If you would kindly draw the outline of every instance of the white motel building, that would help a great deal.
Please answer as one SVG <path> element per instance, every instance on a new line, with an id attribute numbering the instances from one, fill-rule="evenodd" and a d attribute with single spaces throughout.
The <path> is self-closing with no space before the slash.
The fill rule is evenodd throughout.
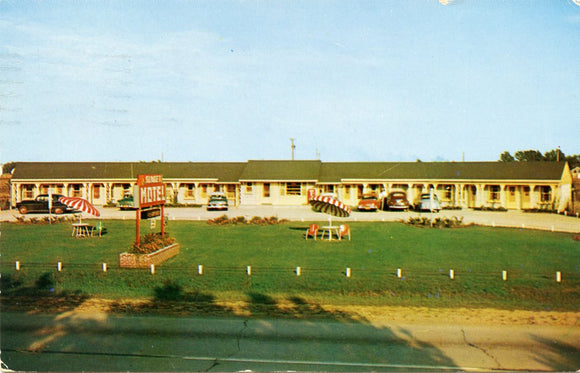
<path id="1" fill-rule="evenodd" d="M 310 193 L 334 193 L 346 204 L 355 206 L 363 194 L 373 192 L 384 196 L 393 191 L 404 191 L 411 202 L 423 193 L 434 190 L 444 207 L 478 208 L 483 207 L 514 209 L 546 208 L 562 211 L 568 207 L 572 193 L 572 174 L 567 162 L 323 162 L 319 160 L 250 160 L 246 162 L 17 162 L 13 168 L 10 183 L 10 199 L 13 206 L 21 200 L 34 198 L 49 191 L 69 196 L 84 197 L 97 206 L 113 204 L 131 191 L 139 174 L 161 174 L 166 187 L 166 202 L 187 205 L 204 205 L 212 191 L 225 192 L 231 205 L 306 205 Z"/>

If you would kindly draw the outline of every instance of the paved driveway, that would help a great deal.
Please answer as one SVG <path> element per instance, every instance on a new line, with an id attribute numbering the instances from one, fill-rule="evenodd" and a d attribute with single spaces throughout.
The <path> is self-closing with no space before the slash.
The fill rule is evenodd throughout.
<path id="1" fill-rule="evenodd" d="M 364 212 L 354 211 L 349 218 L 332 218 L 333 222 L 376 221 L 380 222 L 395 221 L 405 221 L 412 217 L 423 216 L 431 218 L 440 217 L 454 217 L 463 218 L 463 222 L 489 226 L 547 230 L 561 232 L 580 233 L 580 218 L 556 214 L 540 213 L 530 213 L 519 211 L 495 212 L 464 210 L 444 210 L 438 213 L 401 212 L 393 211 Z M 328 220 L 328 215 L 315 212 L 308 206 L 281 206 L 261 205 L 259 206 L 248 206 L 230 207 L 228 211 L 208 211 L 204 208 L 167 208 L 165 212 L 171 220 L 205 220 L 214 218 L 225 214 L 229 217 L 244 216 L 247 220 L 255 216 L 262 217 L 276 216 L 280 219 L 287 219 L 293 221 L 306 221 L 323 222 Z M 135 219 L 135 211 L 121 211 L 116 208 L 99 208 L 102 219 Z M 14 221 L 16 216 L 22 216 L 15 210 L 0 211 L 0 221 Z M 43 217 L 43 213 L 26 216 Z"/>

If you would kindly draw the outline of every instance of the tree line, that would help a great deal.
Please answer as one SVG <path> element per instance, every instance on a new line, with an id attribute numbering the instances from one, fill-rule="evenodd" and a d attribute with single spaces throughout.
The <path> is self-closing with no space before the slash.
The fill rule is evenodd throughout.
<path id="1" fill-rule="evenodd" d="M 526 161 L 553 161 L 568 162 L 571 169 L 580 166 L 580 154 L 572 155 L 567 155 L 559 149 L 553 149 L 542 154 L 539 150 L 524 150 L 516 151 L 512 157 L 509 151 L 505 151 L 501 153 L 499 161 L 501 162 Z"/>

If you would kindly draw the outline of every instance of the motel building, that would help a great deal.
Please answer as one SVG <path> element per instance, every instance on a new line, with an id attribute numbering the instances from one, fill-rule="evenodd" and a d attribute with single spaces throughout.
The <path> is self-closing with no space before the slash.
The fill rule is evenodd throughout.
<path id="1" fill-rule="evenodd" d="M 299 206 L 308 204 L 309 196 L 333 192 L 346 205 L 355 206 L 363 194 L 373 192 L 383 197 L 394 191 L 404 191 L 412 204 L 423 193 L 435 192 L 444 207 L 467 208 L 504 208 L 514 210 L 541 208 L 563 211 L 571 204 L 573 176 L 567 162 L 323 162 L 319 160 L 250 160 L 245 162 L 17 162 L 13 168 L 10 183 L 10 196 L 12 207 L 21 200 L 30 199 L 49 192 L 87 199 L 96 206 L 113 205 L 127 194 L 131 194 L 139 174 L 161 174 L 166 188 L 166 200 L 168 204 L 193 205 L 205 205 L 211 192 L 224 192 L 232 206 L 251 205 Z"/>

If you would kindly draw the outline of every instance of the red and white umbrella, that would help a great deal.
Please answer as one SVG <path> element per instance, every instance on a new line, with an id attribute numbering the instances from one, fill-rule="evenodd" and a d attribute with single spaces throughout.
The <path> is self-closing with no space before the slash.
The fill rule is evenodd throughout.
<path id="1" fill-rule="evenodd" d="M 63 203 L 72 208 L 76 210 L 84 212 L 98 217 L 100 214 L 99 212 L 90 202 L 83 198 L 77 197 L 66 197 L 64 196 L 59 198 L 59 202 Z"/>
<path id="2" fill-rule="evenodd" d="M 332 216 L 341 217 L 348 217 L 351 213 L 351 209 L 346 205 L 340 201 L 330 196 L 324 196 L 320 195 L 315 197 L 309 201 L 314 210 L 328 214 Z"/>

